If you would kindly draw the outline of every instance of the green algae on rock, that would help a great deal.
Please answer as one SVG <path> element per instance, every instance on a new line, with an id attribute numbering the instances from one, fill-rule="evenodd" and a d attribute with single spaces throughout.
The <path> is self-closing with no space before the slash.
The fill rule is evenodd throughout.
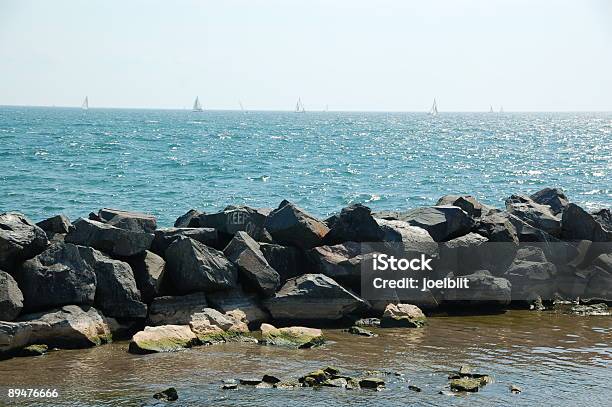
<path id="1" fill-rule="evenodd" d="M 274 345 L 279 346 L 294 347 L 302 349 L 320 346 L 325 342 L 321 329 L 294 326 L 296 327 L 277 328 L 272 325 L 263 323 L 260 328 L 262 335 L 262 343 L 266 345 Z"/>

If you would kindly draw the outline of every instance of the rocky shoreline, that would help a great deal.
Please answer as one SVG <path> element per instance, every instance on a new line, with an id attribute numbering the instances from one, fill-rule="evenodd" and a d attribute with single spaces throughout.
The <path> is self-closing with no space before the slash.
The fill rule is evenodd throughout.
<path id="1" fill-rule="evenodd" d="M 421 328 L 430 314 L 460 312 L 499 312 L 512 307 L 540 309 L 556 304 L 568 304 L 572 313 L 608 315 L 607 304 L 612 301 L 612 215 L 609 208 L 590 213 L 568 200 L 562 190 L 548 188 L 531 195 L 511 195 L 502 210 L 485 206 L 470 196 L 445 195 L 434 206 L 399 212 L 373 213 L 363 205 L 354 205 L 325 220 L 317 219 L 286 200 L 273 210 L 234 206 L 210 215 L 193 209 L 178 218 L 172 228 L 158 228 L 155 216 L 106 208 L 72 222 L 61 214 L 36 224 L 17 212 L 0 213 L 0 358 L 43 354 L 48 349 L 82 348 L 104 344 L 114 339 L 131 338 L 127 351 L 138 354 L 174 351 L 195 346 L 237 341 L 303 348 L 325 344 L 324 327 L 348 327 L 348 334 L 375 336 L 367 326 Z M 400 245 L 404 250 L 430 254 L 443 274 L 466 277 L 474 288 L 462 295 L 446 290 L 432 290 L 411 302 L 363 299 L 360 285 L 361 265 L 372 253 L 365 250 L 370 243 Z M 499 243 L 505 250 L 481 249 L 485 243 Z"/>

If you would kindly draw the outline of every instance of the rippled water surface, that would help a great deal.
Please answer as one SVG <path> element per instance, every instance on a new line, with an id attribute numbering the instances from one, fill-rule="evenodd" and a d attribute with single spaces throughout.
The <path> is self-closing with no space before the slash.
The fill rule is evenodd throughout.
<path id="1" fill-rule="evenodd" d="M 612 378 L 612 317 L 582 317 L 524 311 L 510 311 L 502 316 L 431 317 L 426 328 L 377 330 L 379 338 L 356 337 L 338 330 L 324 332 L 333 341 L 324 347 L 310 350 L 290 350 L 253 344 L 230 344 L 196 348 L 176 353 L 139 356 L 128 354 L 125 342 L 84 350 L 53 352 L 40 358 L 17 358 L 0 362 L 0 390 L 0 403 L 11 403 L 5 396 L 7 387 L 30 388 L 58 388 L 59 397 L 48 402 L 51 406 L 122 406 L 155 405 L 152 394 L 170 386 L 177 387 L 180 399 L 175 405 L 200 406 L 326 406 L 349 403 L 361 406 L 385 405 L 480 406 L 507 405 L 548 406 L 610 406 L 612 389 L 609 385 Z M 277 375 L 283 379 L 295 378 L 328 364 L 346 369 L 394 371 L 404 376 L 387 376 L 387 389 L 380 392 L 326 388 L 260 389 L 242 387 L 237 390 L 221 390 L 223 379 L 260 376 L 265 373 Z M 477 371 L 493 375 L 494 382 L 475 394 L 456 396 L 437 394 L 448 385 L 448 373 L 467 363 Z M 509 391 L 509 384 L 519 385 L 524 391 L 516 396 Z M 21 400 L 19 405 L 41 405 L 41 401 Z M 420 394 L 407 389 L 409 384 L 422 387 Z"/>
<path id="2" fill-rule="evenodd" d="M 444 193 L 472 193 L 489 204 L 502 205 L 503 199 L 513 192 L 530 192 L 546 186 L 560 186 L 566 189 L 571 199 L 589 207 L 608 206 L 612 203 L 612 113 L 490 114 L 444 113 L 433 119 L 421 113 L 357 113 L 209 112 L 93 109 L 85 112 L 77 109 L 0 107 L 0 210 L 20 210 L 36 220 L 62 212 L 74 218 L 103 206 L 149 211 L 157 215 L 164 226 L 191 207 L 211 211 L 229 204 L 243 203 L 255 206 L 275 206 L 284 198 L 292 200 L 318 216 L 327 215 L 350 203 L 364 202 L 376 209 L 398 209 L 433 203 Z"/>

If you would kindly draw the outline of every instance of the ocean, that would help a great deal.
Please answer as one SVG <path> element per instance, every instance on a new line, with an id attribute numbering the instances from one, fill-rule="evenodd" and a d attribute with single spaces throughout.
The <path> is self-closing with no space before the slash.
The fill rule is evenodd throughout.
<path id="1" fill-rule="evenodd" d="M 61 213 L 75 219 L 103 207 L 142 211 L 158 216 L 160 225 L 171 226 L 177 217 L 193 207 L 210 213 L 231 204 L 244 204 L 256 207 L 276 207 L 284 198 L 294 202 L 316 216 L 325 217 L 352 203 L 364 203 L 374 210 L 403 209 L 435 204 L 438 198 L 447 193 L 472 194 L 485 203 L 503 208 L 505 198 L 514 193 L 530 193 L 547 186 L 564 188 L 570 200 L 590 209 L 612 206 L 612 113 L 443 113 L 433 118 L 424 113 L 310 112 L 305 113 L 213 111 L 197 113 L 186 110 L 91 109 L 87 111 L 73 108 L 0 107 L 0 211 L 19 211 L 36 221 Z"/>

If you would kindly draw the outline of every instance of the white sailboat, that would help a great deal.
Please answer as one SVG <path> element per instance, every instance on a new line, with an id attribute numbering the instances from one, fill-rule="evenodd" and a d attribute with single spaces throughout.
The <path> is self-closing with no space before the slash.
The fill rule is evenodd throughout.
<path id="1" fill-rule="evenodd" d="M 245 113 L 246 113 L 246 111 L 244 107 L 242 102 L 240 101 L 239 100 L 239 105 L 242 112 Z"/>
<path id="2" fill-rule="evenodd" d="M 88 97 L 86 96 L 81 106 L 81 109 L 84 110 L 88 110 L 89 108 Z"/>
<path id="3" fill-rule="evenodd" d="M 432 106 L 429 112 L 430 115 L 433 116 L 437 116 L 438 114 L 438 108 L 437 103 L 435 98 L 434 98 Z"/>
<path id="4" fill-rule="evenodd" d="M 305 113 L 305 109 L 300 97 L 298 100 L 295 107 L 295 113 Z"/>
<path id="5" fill-rule="evenodd" d="M 199 96 L 198 98 L 197 96 L 194 102 L 192 111 L 195 112 L 203 112 L 203 109 L 201 104 L 199 100 Z"/>
<path id="6" fill-rule="evenodd" d="M 494 113 L 494 111 L 492 105 L 490 105 L 490 108 L 489 113 Z"/>

